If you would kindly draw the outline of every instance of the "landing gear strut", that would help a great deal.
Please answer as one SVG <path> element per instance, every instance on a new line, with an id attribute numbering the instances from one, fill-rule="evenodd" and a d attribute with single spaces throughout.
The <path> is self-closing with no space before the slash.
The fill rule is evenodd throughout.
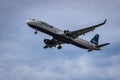
<path id="1" fill-rule="evenodd" d="M 61 49 L 63 47 L 60 45 L 56 48 Z"/>
<path id="2" fill-rule="evenodd" d="M 34 33 L 37 34 L 37 28 L 36 28 Z"/>

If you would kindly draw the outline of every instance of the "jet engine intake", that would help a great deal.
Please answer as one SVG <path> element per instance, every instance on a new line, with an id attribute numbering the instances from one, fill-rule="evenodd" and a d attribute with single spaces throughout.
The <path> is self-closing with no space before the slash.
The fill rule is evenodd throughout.
<path id="1" fill-rule="evenodd" d="M 73 37 L 73 33 L 72 32 L 68 30 L 64 30 L 64 34 L 69 37 Z"/>
<path id="2" fill-rule="evenodd" d="M 51 40 L 49 39 L 44 39 L 44 43 L 46 44 L 50 44 L 51 42 Z"/>

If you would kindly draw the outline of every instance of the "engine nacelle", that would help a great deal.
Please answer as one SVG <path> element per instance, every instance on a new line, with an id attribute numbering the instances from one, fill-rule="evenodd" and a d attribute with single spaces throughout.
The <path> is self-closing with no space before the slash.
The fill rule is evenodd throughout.
<path id="1" fill-rule="evenodd" d="M 73 35 L 73 33 L 72 32 L 68 30 L 64 30 L 64 34 L 67 36 L 72 37 Z"/>
<path id="2" fill-rule="evenodd" d="M 51 42 L 51 40 L 49 39 L 44 39 L 44 43 L 46 44 L 50 44 Z"/>
<path id="3" fill-rule="evenodd" d="M 68 30 L 64 30 L 64 33 L 67 34 L 71 31 Z"/>

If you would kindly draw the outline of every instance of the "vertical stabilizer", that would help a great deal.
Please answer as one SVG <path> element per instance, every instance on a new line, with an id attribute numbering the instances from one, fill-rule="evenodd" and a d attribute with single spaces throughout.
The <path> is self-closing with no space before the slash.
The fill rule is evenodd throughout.
<path id="1" fill-rule="evenodd" d="M 99 34 L 96 34 L 92 39 L 90 42 L 96 45 L 98 45 L 99 39 Z"/>

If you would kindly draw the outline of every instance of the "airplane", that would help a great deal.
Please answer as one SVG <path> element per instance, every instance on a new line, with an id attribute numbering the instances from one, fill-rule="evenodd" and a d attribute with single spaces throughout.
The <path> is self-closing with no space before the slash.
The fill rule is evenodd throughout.
<path id="1" fill-rule="evenodd" d="M 79 35 L 84 35 L 84 34 L 94 30 L 98 27 L 102 26 L 103 25 L 106 23 L 106 19 L 105 18 L 104 22 L 101 23 L 96 25 L 81 29 L 73 31 L 66 30 L 62 30 L 51 25 L 50 25 L 47 23 L 37 19 L 30 19 L 26 21 L 26 24 L 30 27 L 34 29 L 35 29 L 35 34 L 37 34 L 37 31 L 40 31 L 49 35 L 53 37 L 52 39 L 44 39 L 45 46 L 43 47 L 44 49 L 49 48 L 56 47 L 56 45 L 58 49 L 60 49 L 63 47 L 60 45 L 65 44 L 71 44 L 76 46 L 80 48 L 87 49 L 88 51 L 89 52 L 95 50 L 101 50 L 101 48 L 105 46 L 110 44 L 111 43 L 98 44 L 99 40 L 99 34 L 97 34 L 90 40 L 92 41 L 87 41 L 77 37 L 81 36 Z"/>

